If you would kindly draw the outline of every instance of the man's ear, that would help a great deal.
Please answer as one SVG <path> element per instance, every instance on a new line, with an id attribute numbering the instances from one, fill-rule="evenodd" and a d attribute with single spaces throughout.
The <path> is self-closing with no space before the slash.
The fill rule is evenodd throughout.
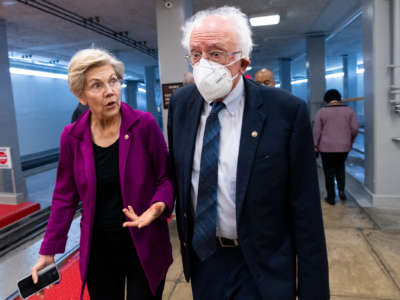
<path id="1" fill-rule="evenodd" d="M 240 66 L 241 68 L 240 69 L 242 74 L 243 74 L 247 71 L 246 70 L 250 63 L 250 60 L 247 58 L 242 58 L 241 61 L 241 66 Z"/>

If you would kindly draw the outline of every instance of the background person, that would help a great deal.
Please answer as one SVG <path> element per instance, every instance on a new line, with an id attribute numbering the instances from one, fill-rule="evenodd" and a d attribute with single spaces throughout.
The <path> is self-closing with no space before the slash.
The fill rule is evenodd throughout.
<path id="1" fill-rule="evenodd" d="M 87 49 L 77 52 L 70 62 L 68 70 L 68 82 L 71 90 L 82 104 L 90 107 L 76 122 L 65 127 L 61 135 L 60 155 L 50 217 L 40 252 L 40 256 L 32 271 L 33 281 L 37 282 L 37 272 L 54 261 L 54 254 L 64 252 L 68 231 L 80 198 L 82 202 L 81 236 L 80 249 L 80 267 L 82 282 L 81 298 L 85 282 L 92 300 L 105 299 L 124 300 L 125 280 L 127 278 L 127 299 L 161 299 L 166 273 L 172 261 L 171 248 L 166 217 L 173 211 L 173 191 L 168 170 L 166 145 L 155 119 L 148 113 L 138 111 L 121 102 L 121 83 L 124 67 L 122 63 L 105 51 L 97 49 Z"/>
<path id="2" fill-rule="evenodd" d="M 90 108 L 86 105 L 83 105 L 80 103 L 79 102 L 73 113 L 71 119 L 71 123 L 75 122 L 83 113 L 89 109 Z"/>
<path id="3" fill-rule="evenodd" d="M 247 16 L 233 6 L 197 12 L 184 26 L 183 46 L 189 51 L 187 57 L 192 66 L 195 84 L 183 87 L 175 91 L 170 101 L 168 127 L 170 154 L 175 175 L 177 196 L 176 213 L 185 276 L 187 280 L 191 279 L 194 300 L 226 299 L 239 300 L 277 299 L 295 300 L 297 293 L 300 300 L 329 300 L 328 267 L 317 174 L 310 122 L 305 102 L 280 89 L 265 88 L 243 76 L 248 65 L 252 47 L 251 32 Z M 298 260 L 298 288 L 296 284 L 296 256 Z"/>
<path id="4" fill-rule="evenodd" d="M 336 89 L 331 89 L 326 92 L 324 96 L 324 100 L 328 105 L 318 110 L 315 116 L 314 126 L 313 130 L 315 150 L 317 153 L 320 152 L 324 171 L 326 189 L 327 193 L 326 202 L 333 205 L 335 204 L 335 177 L 337 182 L 339 196 L 341 200 L 346 200 L 345 189 L 345 163 L 348 153 L 351 149 L 358 132 L 358 123 L 357 118 L 352 108 L 345 105 L 341 102 L 341 95 Z"/>
<path id="5" fill-rule="evenodd" d="M 266 68 L 263 68 L 256 72 L 255 77 L 255 81 L 261 84 L 266 86 L 275 87 L 276 81 L 275 83 L 274 74 L 270 69 Z"/>
<path id="6" fill-rule="evenodd" d="M 191 72 L 187 72 L 184 74 L 183 85 L 193 84 L 194 82 L 194 78 L 192 73 Z"/>

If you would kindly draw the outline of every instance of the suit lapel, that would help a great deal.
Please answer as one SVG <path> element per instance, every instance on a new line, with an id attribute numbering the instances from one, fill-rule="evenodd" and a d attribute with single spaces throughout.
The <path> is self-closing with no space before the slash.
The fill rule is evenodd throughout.
<path id="1" fill-rule="evenodd" d="M 190 198 L 191 200 L 190 192 L 192 172 L 193 161 L 197 131 L 199 124 L 203 103 L 204 100 L 196 89 L 194 93 L 193 92 L 193 97 L 189 99 L 187 103 L 188 107 L 185 124 L 186 137 L 182 140 L 186 143 L 182 147 L 188 146 L 185 152 L 184 165 L 184 174 L 183 178 L 185 179 L 184 186 L 185 194 L 184 199 L 188 199 L 189 203 L 185 203 L 185 205 L 191 205 Z M 185 207 L 186 210 L 188 207 Z"/>
<path id="2" fill-rule="evenodd" d="M 238 219 L 245 200 L 245 197 L 252 168 L 254 158 L 261 135 L 267 119 L 267 115 L 260 109 L 263 104 L 264 99 L 259 95 L 257 86 L 245 79 L 245 107 L 242 124 L 241 137 L 239 149 L 239 153 L 237 170 L 236 193 L 236 215 Z"/>

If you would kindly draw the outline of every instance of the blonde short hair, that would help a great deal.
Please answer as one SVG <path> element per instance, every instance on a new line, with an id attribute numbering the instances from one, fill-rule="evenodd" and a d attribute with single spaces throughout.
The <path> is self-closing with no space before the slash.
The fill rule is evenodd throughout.
<path id="1" fill-rule="evenodd" d="M 79 51 L 72 57 L 68 67 L 68 82 L 70 89 L 76 96 L 80 96 L 84 90 L 86 77 L 86 72 L 92 68 L 101 66 L 109 64 L 114 68 L 116 75 L 119 79 L 123 79 L 124 68 L 124 64 L 107 51 L 102 49 L 88 48 Z"/>

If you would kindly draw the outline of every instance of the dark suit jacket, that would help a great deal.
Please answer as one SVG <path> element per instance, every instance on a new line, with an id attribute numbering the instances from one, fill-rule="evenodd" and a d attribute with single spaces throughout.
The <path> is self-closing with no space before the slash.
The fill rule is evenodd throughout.
<path id="1" fill-rule="evenodd" d="M 236 214 L 239 243 L 249 269 L 264 299 L 273 300 L 294 300 L 297 292 L 300 300 L 324 300 L 329 299 L 328 267 L 317 174 L 309 117 L 305 102 L 280 89 L 264 87 L 244 78 L 245 88 L 245 106 L 242 127 L 237 172 L 236 201 Z M 173 95 L 169 106 L 168 129 L 171 160 L 174 171 L 177 197 L 176 210 L 178 228 L 185 276 L 188 281 L 191 276 L 194 253 L 191 244 L 194 220 L 192 212 L 191 185 L 191 176 L 196 135 L 203 103 L 203 99 L 194 85 L 190 85 L 177 90 Z M 296 288 L 296 256 L 298 260 L 298 288 Z M 258 132 L 257 136 L 253 138 L 252 132 Z"/>

